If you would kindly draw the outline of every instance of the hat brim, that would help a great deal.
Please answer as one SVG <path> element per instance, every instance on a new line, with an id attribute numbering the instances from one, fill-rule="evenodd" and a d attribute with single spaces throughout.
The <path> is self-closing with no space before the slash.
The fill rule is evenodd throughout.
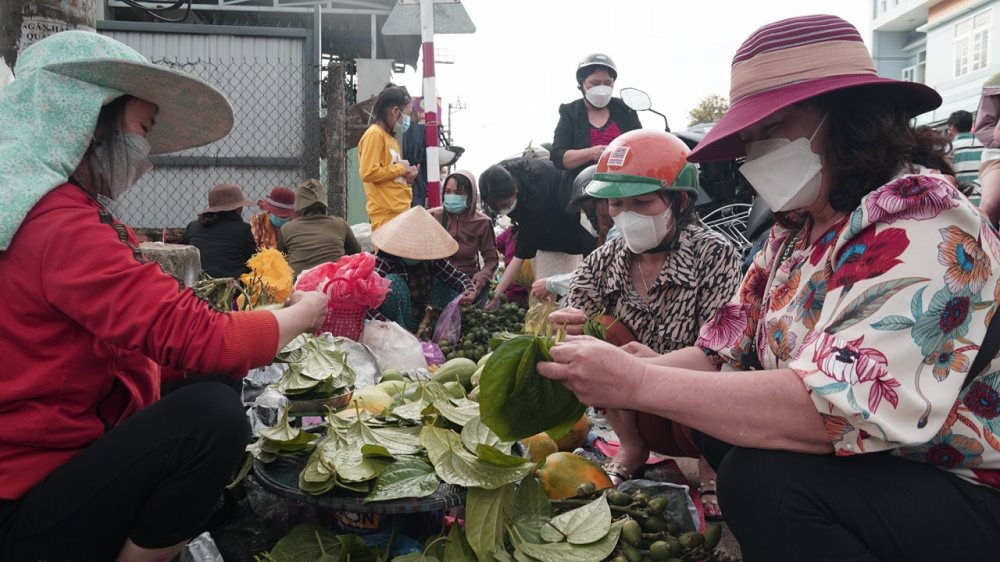
<path id="1" fill-rule="evenodd" d="M 381 251 L 403 258 L 423 260 L 435 260 L 449 258 L 459 250 L 459 244 L 437 220 L 424 209 L 417 206 L 395 217 L 374 230 L 371 235 L 372 244 Z"/>
<path id="2" fill-rule="evenodd" d="M 76 61 L 46 65 L 45 70 L 100 86 L 109 87 L 158 106 L 155 124 L 146 138 L 151 147 L 150 154 L 163 154 L 205 145 L 224 137 L 231 131 L 234 121 L 233 109 L 225 96 L 211 85 L 195 77 L 155 65 L 115 59 L 108 60 Z"/>
<path id="3" fill-rule="evenodd" d="M 289 219 L 297 217 L 297 212 L 293 209 L 282 208 L 275 205 L 266 200 L 262 199 L 257 202 L 258 207 L 272 214 L 281 218 L 287 218 Z"/>
<path id="4" fill-rule="evenodd" d="M 935 90 L 921 83 L 897 81 L 867 74 L 837 76 L 784 86 L 744 97 L 735 102 L 687 157 L 690 162 L 707 162 L 729 160 L 745 156 L 745 145 L 739 135 L 739 131 L 756 124 L 773 114 L 789 106 L 826 93 L 862 86 L 871 90 L 871 95 L 885 95 L 891 92 L 901 94 L 900 99 L 911 116 L 919 115 L 941 106 L 942 98 Z"/>
<path id="5" fill-rule="evenodd" d="M 587 186 L 584 190 L 584 195 L 600 199 L 621 198 L 637 196 L 659 191 L 663 189 L 661 186 L 649 183 L 606 181 L 594 179 Z"/>
<path id="6" fill-rule="evenodd" d="M 207 207 L 199 214 L 210 213 L 214 213 L 227 211 L 231 211 L 254 205 L 253 201 L 245 199 L 243 201 L 224 205 L 212 206 Z"/>

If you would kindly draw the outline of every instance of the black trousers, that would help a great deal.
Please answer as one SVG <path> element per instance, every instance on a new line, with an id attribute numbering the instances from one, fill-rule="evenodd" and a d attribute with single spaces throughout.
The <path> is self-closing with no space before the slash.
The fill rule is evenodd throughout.
<path id="1" fill-rule="evenodd" d="M 113 561 L 127 538 L 144 548 L 164 548 L 201 534 L 225 487 L 229 483 L 242 458 L 247 439 L 248 426 L 239 397 L 225 384 L 211 382 L 183 387 L 114 428 L 27 493 L 21 500 L 0 505 L 0 514 L 8 514 L 3 553 L 3 560 L 91 561 Z"/>
<path id="2" fill-rule="evenodd" d="M 943 470 L 883 453 L 841 457 L 733 447 L 703 434 L 696 434 L 695 440 L 718 471 L 718 496 L 724 516 L 740 545 L 745 562 L 817 561 L 887 561 L 1000 561 L 1000 492 L 992 488 L 973 484 Z"/>

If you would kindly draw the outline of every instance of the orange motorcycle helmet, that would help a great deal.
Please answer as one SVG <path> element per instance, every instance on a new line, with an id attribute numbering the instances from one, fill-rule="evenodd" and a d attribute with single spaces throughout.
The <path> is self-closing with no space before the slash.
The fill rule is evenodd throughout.
<path id="1" fill-rule="evenodd" d="M 597 164 L 593 179 L 586 189 L 586 194 L 596 198 L 621 198 L 637 196 L 661 190 L 696 193 L 698 183 L 698 168 L 685 160 L 690 151 L 685 143 L 670 133 L 653 129 L 637 129 L 620 135 L 605 148 Z"/>

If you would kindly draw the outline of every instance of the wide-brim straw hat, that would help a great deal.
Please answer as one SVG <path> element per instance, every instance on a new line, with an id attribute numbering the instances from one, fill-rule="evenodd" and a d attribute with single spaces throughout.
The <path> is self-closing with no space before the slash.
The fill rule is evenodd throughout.
<path id="1" fill-rule="evenodd" d="M 281 218 L 294 218 L 298 216 L 295 207 L 296 196 L 294 191 L 287 187 L 281 186 L 274 187 L 268 196 L 256 202 L 260 208 L 272 214 Z"/>
<path id="2" fill-rule="evenodd" d="M 92 84 L 112 89 L 154 104 L 158 107 L 155 124 L 146 137 L 151 147 L 150 154 L 162 154 L 209 144 L 225 136 L 232 129 L 234 121 L 233 110 L 225 95 L 209 84 L 191 75 L 149 63 L 143 55 L 116 41 L 98 34 L 81 31 L 72 31 L 54 35 L 48 43 L 41 41 L 32 47 L 41 46 L 41 52 L 25 50 L 26 54 L 37 59 L 41 69 Z M 77 56 L 65 57 L 67 49 L 78 49 Z"/>
<path id="3" fill-rule="evenodd" d="M 420 206 L 416 206 L 386 222 L 371 234 L 372 243 L 380 250 L 402 258 L 426 260 L 444 259 L 453 255 L 459 250 L 459 245 L 454 239 L 427 210 Z"/>
<path id="4" fill-rule="evenodd" d="M 782 20 L 762 27 L 749 36 L 734 56 L 731 73 L 730 108 L 688 156 L 693 163 L 733 159 L 745 155 L 745 147 L 739 132 L 792 105 L 826 93 L 851 88 L 866 88 L 872 96 L 894 95 L 912 117 L 939 107 L 943 99 L 936 91 L 921 83 L 894 80 L 878 76 L 870 54 L 856 28 L 845 20 L 831 15 L 810 15 Z"/>
<path id="5" fill-rule="evenodd" d="M 208 196 L 209 206 L 204 209 L 200 214 L 209 213 L 215 213 L 235 210 L 247 206 L 253 206 L 254 202 L 244 197 L 239 186 L 232 184 L 218 184 L 209 190 Z"/>
<path id="6" fill-rule="evenodd" d="M 92 141 L 99 115 L 103 106 L 127 94 L 159 106 L 155 124 L 147 137 L 154 155 L 205 145 L 221 138 L 233 127 L 233 110 L 223 94 L 202 80 L 173 69 L 151 64 L 141 53 L 111 38 L 92 32 L 72 30 L 54 34 L 31 45 L 20 53 L 14 71 L 15 79 L 0 91 L 0 185 L 4 186 L 0 193 L 0 250 L 7 249 L 26 214 L 47 192 L 64 183 L 78 166 Z"/>

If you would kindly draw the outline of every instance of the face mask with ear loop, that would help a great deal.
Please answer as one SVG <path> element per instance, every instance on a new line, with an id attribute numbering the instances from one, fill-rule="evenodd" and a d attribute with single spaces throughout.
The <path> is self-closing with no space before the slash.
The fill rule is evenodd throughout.
<path id="1" fill-rule="evenodd" d="M 400 120 L 395 123 L 394 128 L 394 132 L 398 134 L 402 134 L 406 132 L 410 127 L 411 123 L 409 114 L 403 114 Z"/>
<path id="2" fill-rule="evenodd" d="M 822 158 L 812 150 L 811 143 L 825 121 L 827 112 L 809 137 L 800 137 L 794 140 L 780 138 L 759 140 L 748 143 L 746 149 L 747 155 L 746 162 L 740 167 L 740 171 L 773 212 L 791 211 L 812 205 L 818 199 L 822 183 Z"/>
<path id="3" fill-rule="evenodd" d="M 602 109 L 608 105 L 612 97 L 613 89 L 611 86 L 603 85 L 597 85 L 586 90 L 584 95 L 588 102 L 596 108 Z"/>

